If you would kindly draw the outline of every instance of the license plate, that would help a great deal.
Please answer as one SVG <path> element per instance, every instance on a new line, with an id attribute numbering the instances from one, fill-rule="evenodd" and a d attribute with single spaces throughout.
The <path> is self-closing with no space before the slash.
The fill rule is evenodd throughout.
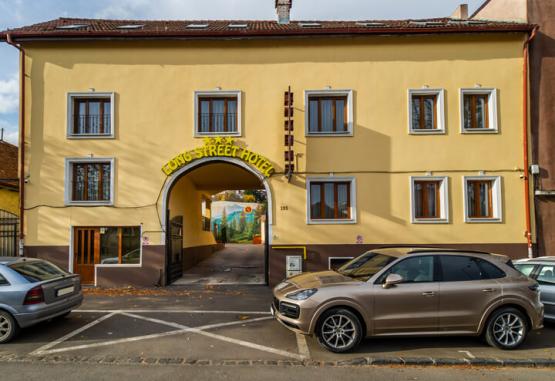
<path id="1" fill-rule="evenodd" d="M 75 288 L 73 286 L 69 287 L 60 289 L 57 291 L 57 295 L 58 297 L 61 296 L 68 294 L 73 293 Z"/>

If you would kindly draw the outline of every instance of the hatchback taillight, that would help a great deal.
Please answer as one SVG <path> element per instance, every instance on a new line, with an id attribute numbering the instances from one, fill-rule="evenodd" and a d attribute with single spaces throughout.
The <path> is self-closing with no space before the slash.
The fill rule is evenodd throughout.
<path id="1" fill-rule="evenodd" d="M 24 303 L 22 304 L 27 305 L 31 305 L 38 304 L 44 302 L 44 294 L 43 290 L 41 286 L 37 286 L 28 291 L 25 297 Z"/>

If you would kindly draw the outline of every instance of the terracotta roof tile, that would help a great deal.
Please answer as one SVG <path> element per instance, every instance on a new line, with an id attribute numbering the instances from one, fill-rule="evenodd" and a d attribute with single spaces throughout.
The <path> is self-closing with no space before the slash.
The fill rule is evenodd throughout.
<path id="1" fill-rule="evenodd" d="M 6 40 L 6 34 L 10 33 L 14 39 L 56 39 L 89 38 L 198 38 L 254 37 L 275 36 L 279 37 L 321 35 L 397 34 L 428 33 L 519 32 L 530 31 L 533 26 L 525 23 L 492 21 L 462 20 L 443 18 L 412 20 L 372 20 L 350 21 L 293 21 L 289 24 L 280 24 L 275 21 L 253 20 L 116 20 L 69 18 L 57 19 L 1 32 L 0 39 Z M 187 27 L 192 24 L 207 24 L 204 28 Z M 230 24 L 247 24 L 246 28 L 230 27 Z M 135 28 L 121 28 L 121 26 L 135 25 L 140 26 Z M 304 24 L 319 24 L 309 26 Z"/>
<path id="2" fill-rule="evenodd" d="M 17 181 L 6 181 L 5 179 L 18 179 L 18 147 L 4 141 L 0 140 L 0 186 L 14 187 L 17 188 Z"/>

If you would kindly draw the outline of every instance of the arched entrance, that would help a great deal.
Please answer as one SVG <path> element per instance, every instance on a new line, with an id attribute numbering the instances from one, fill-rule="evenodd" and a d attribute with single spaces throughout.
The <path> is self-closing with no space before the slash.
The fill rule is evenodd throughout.
<path id="1" fill-rule="evenodd" d="M 272 196 L 269 184 L 265 176 L 249 165 L 239 159 L 223 157 L 209 157 L 192 162 L 176 171 L 169 177 L 163 190 L 162 208 L 164 239 L 166 246 L 166 284 L 181 284 L 202 283 L 206 284 L 231 283 L 241 284 L 248 283 L 268 283 L 268 249 L 271 242 L 272 208 Z"/>

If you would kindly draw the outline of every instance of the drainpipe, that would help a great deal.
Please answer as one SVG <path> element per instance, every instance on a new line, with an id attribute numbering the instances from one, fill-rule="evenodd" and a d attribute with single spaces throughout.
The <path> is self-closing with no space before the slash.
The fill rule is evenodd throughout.
<path id="1" fill-rule="evenodd" d="M 25 236 L 24 231 L 24 209 L 25 191 L 24 187 L 25 181 L 25 55 L 26 57 L 25 51 L 21 45 L 13 42 L 11 34 L 9 32 L 6 36 L 7 43 L 19 50 L 20 54 L 20 103 L 20 118 L 19 141 L 20 162 L 19 167 L 19 237 L 19 255 L 24 256 L 24 240 Z"/>
<path id="2" fill-rule="evenodd" d="M 527 239 L 528 249 L 528 258 L 534 258 L 533 251 L 531 229 L 531 222 L 530 201 L 529 197 L 530 191 L 529 170 L 528 147 L 528 119 L 529 115 L 528 110 L 528 95 L 529 81 L 528 76 L 529 54 L 529 46 L 531 42 L 536 35 L 539 26 L 535 26 L 532 31 L 528 39 L 525 41 L 523 49 L 523 143 L 524 165 L 524 178 L 525 198 L 526 230 L 525 234 Z"/>

